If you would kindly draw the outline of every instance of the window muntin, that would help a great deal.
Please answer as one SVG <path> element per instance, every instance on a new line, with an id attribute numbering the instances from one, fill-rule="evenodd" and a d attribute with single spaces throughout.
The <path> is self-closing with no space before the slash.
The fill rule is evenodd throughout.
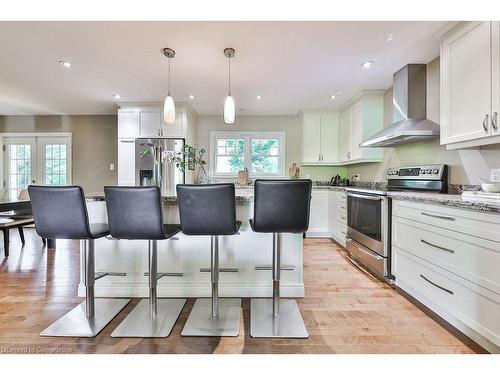
<path id="1" fill-rule="evenodd" d="M 212 173 L 213 177 L 231 178 L 237 176 L 237 172 L 246 168 L 249 170 L 250 176 L 257 177 L 284 177 L 284 132 L 236 132 L 211 132 L 211 153 Z"/>

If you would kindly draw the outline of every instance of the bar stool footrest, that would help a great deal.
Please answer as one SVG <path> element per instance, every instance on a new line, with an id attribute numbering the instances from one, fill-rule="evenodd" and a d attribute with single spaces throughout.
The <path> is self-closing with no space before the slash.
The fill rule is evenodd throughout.
<path id="1" fill-rule="evenodd" d="M 211 298 L 198 298 L 195 303 L 187 320 L 181 334 L 183 336 L 202 336 L 219 337 L 226 336 L 234 337 L 239 336 L 241 307 L 241 299 L 237 298 L 219 298 L 219 313 L 217 318 L 212 317 Z"/>
<path id="2" fill-rule="evenodd" d="M 168 337 L 170 334 L 184 306 L 186 299 L 157 299 L 157 312 L 156 317 L 152 317 L 150 311 L 150 304 L 148 299 L 142 299 L 139 303 L 127 316 L 111 334 L 111 337 Z"/>
<path id="3" fill-rule="evenodd" d="M 238 268 L 219 268 L 219 272 L 222 273 L 236 273 L 238 272 Z M 211 272 L 211 268 L 205 267 L 207 268 L 200 268 L 200 272 L 204 272 L 209 273 Z"/>
<path id="4" fill-rule="evenodd" d="M 272 265 L 259 265 L 254 267 L 254 270 L 259 271 L 270 270 L 268 271 L 272 270 Z M 292 271 L 295 270 L 295 266 L 291 265 L 281 265 L 280 270 L 288 271 Z"/>
<path id="5" fill-rule="evenodd" d="M 97 298 L 95 301 L 95 312 L 93 317 L 89 318 L 86 317 L 86 305 L 85 301 L 77 306 L 46 329 L 40 333 L 41 336 L 67 337 L 95 337 L 130 301 L 130 299 L 107 299 Z"/>
<path id="6" fill-rule="evenodd" d="M 98 280 L 106 276 L 117 276 L 122 277 L 126 276 L 126 273 L 124 272 L 95 272 L 95 274 L 94 281 Z"/>
<path id="7" fill-rule="evenodd" d="M 162 273 L 157 273 L 157 280 L 161 279 L 163 277 L 183 277 L 183 273 L 169 272 L 166 272 Z M 149 272 L 144 272 L 144 276 L 149 276 Z"/>
<path id="8" fill-rule="evenodd" d="M 275 319 L 273 316 L 273 299 L 252 299 L 251 304 L 250 333 L 251 337 L 260 338 L 307 338 L 309 336 L 296 301 L 291 299 L 281 299 L 279 302 L 279 317 Z"/>

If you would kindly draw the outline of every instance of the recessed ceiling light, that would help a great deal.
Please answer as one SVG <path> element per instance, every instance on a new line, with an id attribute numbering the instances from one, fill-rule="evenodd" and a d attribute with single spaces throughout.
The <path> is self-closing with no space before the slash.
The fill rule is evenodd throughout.
<path id="1" fill-rule="evenodd" d="M 261 100 L 262 98 L 262 96 L 261 95 L 257 95 L 256 98 L 257 100 Z"/>
<path id="2" fill-rule="evenodd" d="M 72 64 L 68 61 L 59 61 L 59 64 L 66 68 L 71 68 Z"/>
<path id="3" fill-rule="evenodd" d="M 395 39 L 395 35 L 394 33 L 390 33 L 390 35 L 389 33 L 386 39 L 386 42 L 390 42 L 394 40 Z"/>
<path id="4" fill-rule="evenodd" d="M 331 99 L 334 99 L 341 94 L 341 92 L 337 92 L 331 95 Z"/>
<path id="5" fill-rule="evenodd" d="M 374 63 L 374 61 L 370 60 L 367 61 L 362 64 L 361 63 L 361 67 L 365 69 L 369 69 Z"/>
<path id="6" fill-rule="evenodd" d="M 113 97 L 115 99 L 119 99 L 122 97 L 118 94 L 114 94 Z"/>
<path id="7" fill-rule="evenodd" d="M 195 98 L 195 95 L 191 94 L 187 97 L 192 100 Z"/>

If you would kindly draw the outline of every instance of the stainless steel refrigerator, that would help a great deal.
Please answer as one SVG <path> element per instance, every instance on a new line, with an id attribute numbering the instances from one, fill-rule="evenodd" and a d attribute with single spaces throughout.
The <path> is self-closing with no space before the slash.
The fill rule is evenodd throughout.
<path id="1" fill-rule="evenodd" d="M 186 174 L 178 169 L 174 160 L 175 156 L 183 158 L 182 151 L 184 144 L 184 139 L 152 138 L 140 138 L 135 140 L 135 180 L 136 186 L 156 186 L 160 187 L 162 196 L 171 195 L 176 195 L 176 185 L 184 183 Z"/>

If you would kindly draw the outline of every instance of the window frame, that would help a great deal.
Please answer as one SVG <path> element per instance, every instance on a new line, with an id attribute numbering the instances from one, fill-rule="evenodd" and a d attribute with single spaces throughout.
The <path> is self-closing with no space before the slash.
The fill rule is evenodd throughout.
<path id="1" fill-rule="evenodd" d="M 244 167 L 248 169 L 250 178 L 285 178 L 285 131 L 210 131 L 210 173 L 213 178 L 222 178 L 232 179 L 237 178 L 238 172 L 230 173 L 216 172 L 217 143 L 218 139 L 244 139 Z M 269 138 L 278 139 L 279 144 L 278 151 L 278 173 L 255 173 L 251 171 L 251 143 L 252 139 L 267 139 Z"/>

